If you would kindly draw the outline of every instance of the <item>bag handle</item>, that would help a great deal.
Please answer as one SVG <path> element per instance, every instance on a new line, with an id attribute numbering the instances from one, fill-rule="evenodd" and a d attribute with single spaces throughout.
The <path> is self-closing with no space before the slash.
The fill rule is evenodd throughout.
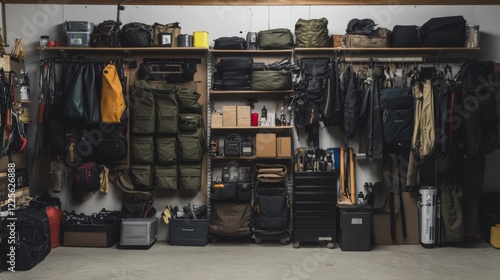
<path id="1" fill-rule="evenodd" d="M 19 39 L 15 39 L 15 42 L 10 55 L 12 59 L 22 61 L 20 60 L 24 61 L 26 57 L 24 42 L 23 38 L 17 38 Z"/>

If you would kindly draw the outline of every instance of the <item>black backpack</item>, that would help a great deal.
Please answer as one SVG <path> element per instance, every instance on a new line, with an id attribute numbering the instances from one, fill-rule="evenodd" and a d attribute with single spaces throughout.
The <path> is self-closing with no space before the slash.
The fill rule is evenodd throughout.
<path id="1" fill-rule="evenodd" d="M 432 18 L 428 21 L 421 27 L 422 35 L 422 47 L 464 47 L 466 34 L 465 33 L 466 25 L 466 21 L 463 16 L 451 16 L 449 17 Z"/>
<path id="2" fill-rule="evenodd" d="M 458 87 L 457 93 L 460 92 L 463 102 L 462 118 L 465 126 L 465 133 L 467 154 L 469 157 L 492 153 L 497 147 L 498 143 L 498 126 L 499 118 L 497 110 L 495 94 L 497 89 L 494 83 L 494 66 L 492 61 L 469 61 L 462 64 L 456 80 Z"/>
<path id="3" fill-rule="evenodd" d="M 2 241 L 0 245 L 0 249 L 1 269 L 17 271 L 29 270 L 45 259 L 45 257 L 51 252 L 50 231 L 48 217 L 44 208 L 25 208 L 14 212 L 16 216 L 4 219 L 2 225 Z M 15 259 L 12 263 L 9 254 L 15 255 Z M 12 229 L 16 232 L 12 239 L 10 232 Z M 10 218 L 16 218 L 17 220 L 13 221 Z M 15 227 L 11 226 L 15 223 Z M 15 250 L 11 250 L 14 246 Z"/>
<path id="4" fill-rule="evenodd" d="M 410 147 L 413 134 L 414 120 L 414 101 L 411 88 L 388 88 L 380 91 L 380 103 L 382 118 L 382 125 L 384 137 L 384 149 L 391 151 L 397 151 L 401 149 L 406 149 Z"/>
<path id="5" fill-rule="evenodd" d="M 116 21 L 112 20 L 106 20 L 98 25 L 94 30 L 91 39 L 91 46 L 96 47 L 120 47 L 120 26 Z"/>
<path id="6" fill-rule="evenodd" d="M 142 23 L 134 22 L 126 24 L 122 27 L 121 34 L 121 43 L 122 47 L 147 47 L 151 46 L 152 40 L 152 26 Z"/>

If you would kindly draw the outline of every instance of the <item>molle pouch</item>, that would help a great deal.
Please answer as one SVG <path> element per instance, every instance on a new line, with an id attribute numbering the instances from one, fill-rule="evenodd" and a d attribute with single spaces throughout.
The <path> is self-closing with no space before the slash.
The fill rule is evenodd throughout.
<path id="1" fill-rule="evenodd" d="M 156 166 L 155 169 L 155 181 L 154 183 L 156 190 L 177 190 L 178 188 L 178 180 L 177 165 L 173 165 L 169 166 Z"/>
<path id="2" fill-rule="evenodd" d="M 180 113 L 179 116 L 179 129 L 182 131 L 191 132 L 195 132 L 197 129 L 202 127 L 202 118 L 201 114 L 184 113 Z"/>
<path id="3" fill-rule="evenodd" d="M 155 114 L 156 108 L 155 99 L 152 93 L 146 89 L 134 88 L 131 98 L 132 98 L 132 103 L 130 107 L 132 112 L 131 123 L 132 133 L 139 134 L 146 134 L 155 132 Z"/>
<path id="4" fill-rule="evenodd" d="M 177 125 L 178 119 L 178 109 L 176 97 L 174 93 L 170 93 L 168 94 L 155 94 L 154 96 L 156 100 L 157 107 L 156 108 L 156 113 L 157 123 L 156 132 L 161 133 L 176 134 L 178 131 Z"/>
<path id="5" fill-rule="evenodd" d="M 201 104 L 198 103 L 198 101 L 201 96 L 200 94 L 191 90 L 187 88 L 178 88 L 177 92 L 176 90 L 177 103 L 179 107 L 180 112 L 186 113 L 189 112 L 194 112 L 201 113 L 201 108 L 202 108 Z"/>
<path id="6" fill-rule="evenodd" d="M 171 164 L 177 162 L 177 142 L 176 137 L 156 137 L 155 147 L 156 161 L 159 164 Z"/>
<path id="7" fill-rule="evenodd" d="M 137 136 L 139 135 L 133 137 L 132 142 L 131 148 L 132 152 L 131 162 L 139 164 L 149 164 L 153 163 L 154 157 L 154 142 L 152 136 Z"/>
<path id="8" fill-rule="evenodd" d="M 181 191 L 201 191 L 201 178 L 202 164 L 178 164 L 179 183 L 179 187 Z"/>
<path id="9" fill-rule="evenodd" d="M 135 190 L 140 191 L 149 191 L 153 190 L 152 181 L 152 170 L 151 165 L 140 165 L 134 164 L 130 169 L 130 176 Z"/>
<path id="10" fill-rule="evenodd" d="M 203 159 L 205 137 L 203 128 L 199 128 L 194 132 L 181 132 L 177 135 L 178 143 L 178 162 L 199 162 Z"/>

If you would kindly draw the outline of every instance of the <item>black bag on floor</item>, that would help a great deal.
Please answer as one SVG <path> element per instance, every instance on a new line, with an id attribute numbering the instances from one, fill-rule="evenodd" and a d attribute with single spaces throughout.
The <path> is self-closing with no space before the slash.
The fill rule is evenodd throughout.
<path id="1" fill-rule="evenodd" d="M 451 16 L 447 17 L 432 18 L 428 21 L 421 27 L 422 35 L 422 45 L 425 47 L 465 47 L 465 35 L 466 21 L 463 16 Z"/>
<path id="2" fill-rule="evenodd" d="M 30 208 L 20 210 L 16 210 L 15 215 L 16 221 L 4 219 L 2 225 L 2 233 L 5 234 L 0 245 L 0 252 L 1 266 L 2 270 L 9 270 L 18 271 L 29 270 L 45 259 L 51 250 L 49 221 L 45 209 Z M 15 239 L 10 238 L 10 230 L 15 230 Z M 15 250 L 11 250 L 14 246 Z"/>
<path id="3" fill-rule="evenodd" d="M 254 214 L 254 228 L 258 230 L 285 230 L 288 228 L 289 214 L 289 203 L 286 190 L 285 188 L 263 187 L 257 188 L 257 194 L 255 199 Z"/>
<path id="4" fill-rule="evenodd" d="M 228 49 L 241 50 L 246 49 L 246 40 L 241 37 L 234 36 L 230 37 L 221 37 L 217 39 L 214 40 L 214 49 Z"/>
<path id="5" fill-rule="evenodd" d="M 410 25 L 406 26 L 400 25 L 396 25 L 393 29 L 390 36 L 390 46 L 399 48 L 412 47 L 421 47 L 420 36 L 420 29 L 418 26 Z"/>
<path id="6" fill-rule="evenodd" d="M 247 202 L 243 202 L 213 201 L 210 208 L 209 223 L 209 229 L 211 233 L 221 236 L 234 237 L 245 236 L 251 234 L 252 209 L 250 204 Z"/>
<path id="7" fill-rule="evenodd" d="M 121 47 L 149 47 L 152 42 L 152 26 L 143 23 L 133 22 L 124 25 L 121 30 Z"/>

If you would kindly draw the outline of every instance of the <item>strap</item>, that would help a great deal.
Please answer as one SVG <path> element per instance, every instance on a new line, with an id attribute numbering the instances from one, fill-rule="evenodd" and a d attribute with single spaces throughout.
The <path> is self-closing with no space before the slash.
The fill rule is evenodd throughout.
<path id="1" fill-rule="evenodd" d="M 349 175 L 350 189 L 349 194 L 351 202 L 354 206 L 356 204 L 356 200 L 355 179 L 355 168 L 354 155 L 353 148 L 349 148 Z"/>
<path id="2" fill-rule="evenodd" d="M 398 180 L 398 178 L 394 178 L 394 174 L 398 174 L 397 155 L 393 154 L 389 154 L 388 156 L 390 161 L 391 161 L 392 169 L 391 175 L 389 179 L 390 183 L 389 193 L 390 213 L 390 220 L 391 238 L 393 242 L 396 240 L 396 230 L 395 211 L 394 190 L 394 179 Z"/>

